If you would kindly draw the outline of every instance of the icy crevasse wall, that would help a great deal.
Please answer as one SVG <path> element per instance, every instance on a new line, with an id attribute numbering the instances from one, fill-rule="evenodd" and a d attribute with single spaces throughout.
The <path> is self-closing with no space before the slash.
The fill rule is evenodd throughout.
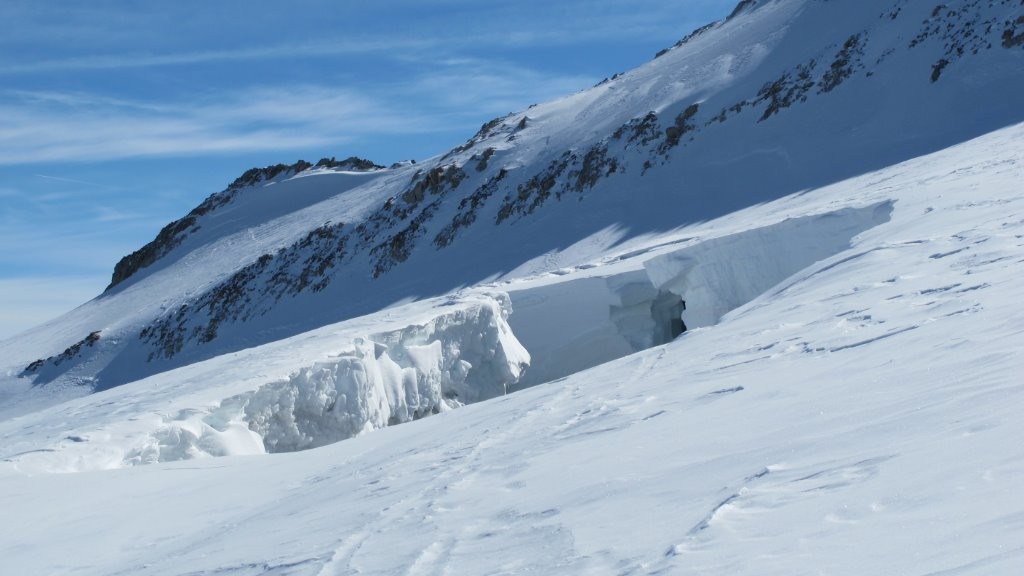
<path id="1" fill-rule="evenodd" d="M 226 399 L 210 410 L 185 409 L 162 423 L 126 454 L 120 466 L 213 456 L 306 450 L 347 439 L 363 432 L 408 421 L 504 394 L 529 365 L 530 357 L 506 323 L 511 311 L 508 296 L 499 293 L 472 298 L 469 302 L 453 301 L 449 310 L 424 323 L 354 339 L 352 347 L 334 357 L 300 369 L 290 377 Z"/>
<path id="2" fill-rule="evenodd" d="M 495 299 L 439 316 L 430 322 L 355 340 L 354 350 L 301 370 L 287 380 L 266 385 L 257 390 L 225 401 L 224 406 L 239 406 L 250 429 L 260 435 L 267 452 L 297 451 L 324 445 L 354 436 L 361 432 L 418 419 L 424 416 L 504 394 L 519 378 L 530 362 L 529 355 L 512 333 L 506 321 L 510 311 L 507 297 L 500 295 Z"/>
<path id="3" fill-rule="evenodd" d="M 802 269 L 849 249 L 855 236 L 889 220 L 893 209 L 893 202 L 883 202 L 864 207 L 850 207 L 818 215 L 787 219 L 776 224 L 702 242 L 684 249 L 654 257 L 643 263 L 647 274 L 654 288 L 681 296 L 686 303 L 686 310 L 682 316 L 689 329 L 717 324 L 725 314 L 749 302 Z"/>
<path id="4" fill-rule="evenodd" d="M 520 389 L 544 383 L 667 341 L 655 341 L 654 336 L 657 329 L 651 313 L 651 303 L 658 295 L 642 269 L 611 276 L 586 277 L 526 287 L 508 287 L 514 312 L 509 321 L 517 337 L 531 353 L 531 365 L 515 387 Z"/>
<path id="5" fill-rule="evenodd" d="M 515 314 L 509 319 L 513 330 L 532 355 L 531 366 L 516 385 L 520 389 L 553 380 L 656 345 L 667 343 L 682 332 L 683 322 L 688 329 L 715 325 L 727 313 L 747 303 L 808 266 L 849 249 L 855 236 L 889 220 L 893 207 L 890 201 L 863 207 L 851 207 L 817 215 L 788 219 L 773 225 L 694 243 L 647 258 L 640 267 L 608 274 L 597 274 L 582 278 L 509 290 Z M 641 253 L 630 258 L 644 258 Z"/>

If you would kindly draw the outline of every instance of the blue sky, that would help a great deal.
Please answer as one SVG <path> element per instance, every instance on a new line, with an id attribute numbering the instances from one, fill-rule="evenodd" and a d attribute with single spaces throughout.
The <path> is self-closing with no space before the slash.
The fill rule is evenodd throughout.
<path id="1" fill-rule="evenodd" d="M 5 338 L 82 304 L 104 289 L 116 260 L 150 240 L 160 229 L 252 166 L 357 154 L 383 164 L 438 154 L 470 137 L 485 120 L 590 86 L 605 77 L 635 67 L 694 28 L 727 15 L 737 0 L 519 0 L 512 2 L 385 0 L 378 2 L 297 1 L 285 2 L 182 0 L 173 2 L 4 0 L 0 12 L 0 192 L 0 338 Z"/>

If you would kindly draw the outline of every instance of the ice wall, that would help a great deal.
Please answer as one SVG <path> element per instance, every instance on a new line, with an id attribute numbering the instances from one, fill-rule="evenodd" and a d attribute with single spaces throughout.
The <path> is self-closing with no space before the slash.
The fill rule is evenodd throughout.
<path id="1" fill-rule="evenodd" d="M 510 288 L 509 293 L 514 311 L 509 322 L 517 337 L 531 353 L 530 367 L 516 384 L 519 389 L 550 381 L 619 357 L 670 341 L 673 335 L 669 333 L 673 314 L 676 319 L 681 308 L 680 297 L 654 288 L 643 269 L 607 276 L 586 277 L 523 288 Z"/>
<path id="2" fill-rule="evenodd" d="M 728 312 L 742 306 L 805 267 L 849 249 L 855 236 L 889 219 L 893 205 L 887 202 L 864 207 L 846 208 L 824 214 L 789 219 L 773 225 L 696 243 L 648 257 L 639 268 L 549 283 L 538 283 L 508 290 L 515 312 L 509 320 L 513 330 L 532 355 L 531 367 L 516 385 L 521 388 L 552 380 L 675 339 L 683 330 L 714 325 Z"/>
<path id="3" fill-rule="evenodd" d="M 509 313 L 507 296 L 496 300 L 451 312 L 425 324 L 357 339 L 353 350 L 332 359 L 301 370 L 287 380 L 266 385 L 255 391 L 226 400 L 224 404 L 238 407 L 250 429 L 260 435 L 267 452 L 297 451 L 332 443 L 372 429 L 405 422 L 504 394 L 517 380 L 530 361 L 529 355 L 512 333 L 506 321 Z"/>
<path id="4" fill-rule="evenodd" d="M 656 256 L 643 263 L 653 287 L 681 296 L 686 303 L 682 318 L 689 329 L 716 324 L 727 313 L 745 304 L 802 269 L 849 249 L 855 236 L 890 219 L 893 208 L 891 201 L 858 208 L 847 208 L 819 215 L 788 219 L 776 224 L 706 241 L 680 250 Z"/>

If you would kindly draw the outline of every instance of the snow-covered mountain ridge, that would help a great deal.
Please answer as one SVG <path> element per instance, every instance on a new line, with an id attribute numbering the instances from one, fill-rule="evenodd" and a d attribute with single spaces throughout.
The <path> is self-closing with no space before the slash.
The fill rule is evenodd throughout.
<path id="1" fill-rule="evenodd" d="M 416 164 L 358 174 L 325 166 L 293 166 L 266 178 L 239 181 L 166 229 L 155 242 L 119 264 L 106 295 L 75 312 L 78 333 L 37 339 L 44 353 L 24 359 L 23 366 L 52 357 L 95 332 L 108 342 L 101 355 L 93 345 L 78 348 L 90 359 L 50 365 L 43 380 L 87 381 L 100 388 L 362 314 L 406 298 L 434 295 L 496 275 L 508 275 L 525 262 L 556 259 L 558 264 L 582 264 L 604 253 L 608 244 L 568 257 L 564 247 L 603 234 L 619 243 L 725 214 L 732 210 L 896 162 L 1024 118 L 1008 96 L 1019 88 L 1021 4 L 1007 0 L 973 0 L 937 7 L 920 3 L 783 1 L 742 3 L 729 19 L 702 29 L 648 64 L 576 95 L 486 123 L 473 138 L 438 158 Z M 304 312 L 313 306 L 323 312 L 314 319 Z M 526 274 L 546 268 L 531 264 Z"/>

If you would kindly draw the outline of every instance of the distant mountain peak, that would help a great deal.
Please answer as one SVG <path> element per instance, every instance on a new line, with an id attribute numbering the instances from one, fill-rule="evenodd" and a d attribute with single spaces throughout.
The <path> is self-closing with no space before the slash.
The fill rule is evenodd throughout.
<path id="1" fill-rule="evenodd" d="M 155 239 L 138 250 L 122 258 L 116 265 L 107 291 L 155 262 L 179 245 L 189 233 L 196 230 L 197 219 L 202 216 L 233 201 L 239 190 L 272 181 L 276 178 L 285 178 L 312 168 L 365 172 L 382 170 L 386 167 L 356 156 L 352 156 L 338 162 L 334 157 L 320 159 L 315 165 L 301 159 L 291 165 L 281 164 L 251 168 L 238 177 L 223 191 L 213 194 L 184 217 L 169 224 L 162 229 Z"/>

